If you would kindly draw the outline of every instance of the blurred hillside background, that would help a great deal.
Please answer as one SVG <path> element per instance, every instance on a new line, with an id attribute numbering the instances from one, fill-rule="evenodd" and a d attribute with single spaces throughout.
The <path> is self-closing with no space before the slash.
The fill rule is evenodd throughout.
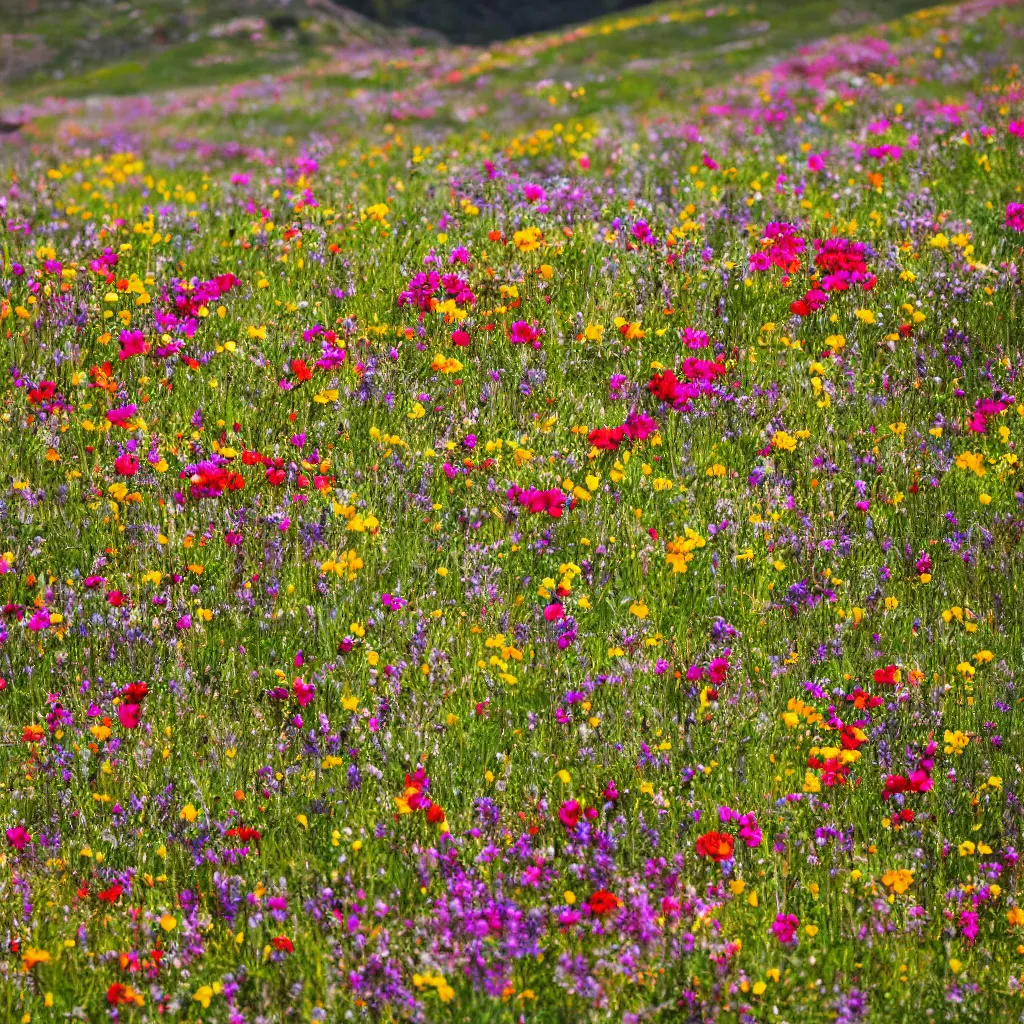
<path id="1" fill-rule="evenodd" d="M 404 124 L 429 144 L 468 128 L 515 132 L 541 118 L 648 117 L 705 103 L 706 92 L 764 68 L 784 54 L 808 54 L 825 38 L 893 38 L 920 30 L 922 0 L 663 0 L 638 6 L 633 0 L 556 0 L 540 3 L 487 0 L 353 0 L 347 6 L 323 0 L 0 0 L 0 139 L 136 145 L 139 138 L 243 140 L 257 146 L 270 140 L 324 134 L 337 137 Z M 925 93 L 940 84 L 921 81 Z"/>

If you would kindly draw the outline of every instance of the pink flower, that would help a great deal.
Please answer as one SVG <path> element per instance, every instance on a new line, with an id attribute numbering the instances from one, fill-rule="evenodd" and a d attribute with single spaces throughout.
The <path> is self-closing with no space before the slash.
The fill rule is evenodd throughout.
<path id="1" fill-rule="evenodd" d="M 314 700 L 316 689 L 314 685 L 306 683 L 300 678 L 296 678 L 293 682 L 293 692 L 300 707 L 305 707 Z"/>
<path id="2" fill-rule="evenodd" d="M 565 618 L 564 606 L 558 602 L 553 602 L 544 608 L 544 617 L 549 622 L 554 622 Z"/>
<path id="3" fill-rule="evenodd" d="M 9 844 L 17 850 L 20 851 L 24 850 L 26 846 L 32 842 L 32 838 L 28 831 L 22 826 L 17 826 L 7 830 L 6 835 Z"/>
<path id="4" fill-rule="evenodd" d="M 141 705 L 137 704 L 120 704 L 117 708 L 118 716 L 121 726 L 127 729 L 134 729 L 139 725 L 141 710 Z"/>
<path id="5" fill-rule="evenodd" d="M 49 627 L 50 623 L 50 613 L 48 609 L 44 607 L 35 611 L 28 624 L 28 628 L 34 632 L 39 632 Z"/>
<path id="6" fill-rule="evenodd" d="M 565 827 L 571 829 L 575 828 L 582 814 L 582 810 L 578 801 L 574 800 L 570 800 L 563 803 L 559 810 L 559 819 Z"/>
<path id="7" fill-rule="evenodd" d="M 798 917 L 793 914 L 783 914 L 779 913 L 771 926 L 771 930 L 776 939 L 783 945 L 791 945 L 795 943 L 797 930 L 800 923 Z"/>
<path id="8" fill-rule="evenodd" d="M 639 440 L 644 440 L 657 430 L 658 424 L 651 416 L 645 413 L 632 413 L 628 417 L 624 426 L 625 434 L 632 439 Z"/>
<path id="9" fill-rule="evenodd" d="M 118 474 L 122 476 L 133 476 L 138 470 L 140 465 L 139 460 L 136 456 L 128 453 L 123 453 L 116 458 L 115 463 L 115 469 Z"/>
<path id="10" fill-rule="evenodd" d="M 512 344 L 532 344 L 536 348 L 540 348 L 539 333 L 536 328 L 525 321 L 519 320 L 512 324 L 510 332 L 510 340 Z"/>
<path id="11" fill-rule="evenodd" d="M 149 350 L 149 346 L 142 331 L 136 330 L 122 330 L 119 336 L 120 350 L 118 354 L 119 360 L 124 361 L 133 356 L 146 354 Z"/>

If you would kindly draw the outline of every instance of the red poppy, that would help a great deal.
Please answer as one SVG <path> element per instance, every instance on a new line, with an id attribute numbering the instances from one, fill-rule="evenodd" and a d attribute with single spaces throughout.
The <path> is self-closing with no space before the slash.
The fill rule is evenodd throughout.
<path id="1" fill-rule="evenodd" d="M 110 1005 L 115 1006 L 133 1002 L 135 1001 L 134 993 L 131 993 L 127 985 L 117 982 L 110 984 L 105 997 Z"/>
<path id="2" fill-rule="evenodd" d="M 122 696 L 127 703 L 140 704 L 147 695 L 149 691 L 148 686 L 145 682 L 139 682 L 131 683 L 122 690 Z"/>
<path id="3" fill-rule="evenodd" d="M 901 680 L 902 672 L 896 665 L 889 665 L 883 669 L 876 669 L 873 674 L 873 679 L 876 684 L 891 685 L 897 685 Z"/>
<path id="4" fill-rule="evenodd" d="M 432 824 L 439 824 L 444 821 L 446 816 L 444 810 L 439 804 L 433 803 L 428 809 L 426 813 L 427 820 Z"/>
<path id="5" fill-rule="evenodd" d="M 593 893 L 588 902 L 592 913 L 599 916 L 606 914 L 618 908 L 621 902 L 617 896 L 607 890 L 601 889 Z"/>
<path id="6" fill-rule="evenodd" d="M 290 954 L 295 950 L 292 941 L 286 936 L 281 936 L 277 936 L 271 939 L 271 943 L 274 948 L 281 952 Z"/>
<path id="7" fill-rule="evenodd" d="M 587 438 L 593 446 L 601 450 L 614 451 L 618 449 L 626 431 L 622 426 L 611 428 L 598 428 L 591 431 Z"/>
<path id="8" fill-rule="evenodd" d="M 240 826 L 228 830 L 225 834 L 227 837 L 236 838 L 244 842 L 250 841 L 259 842 L 261 838 L 261 833 L 252 827 Z"/>
<path id="9" fill-rule="evenodd" d="M 734 840 L 732 834 L 710 831 L 697 839 L 696 850 L 699 856 L 709 858 L 716 863 L 733 858 Z"/>
<path id="10" fill-rule="evenodd" d="M 98 895 L 99 901 L 107 902 L 112 904 L 117 902 L 124 890 L 122 885 L 115 884 L 105 890 L 101 891 Z"/>

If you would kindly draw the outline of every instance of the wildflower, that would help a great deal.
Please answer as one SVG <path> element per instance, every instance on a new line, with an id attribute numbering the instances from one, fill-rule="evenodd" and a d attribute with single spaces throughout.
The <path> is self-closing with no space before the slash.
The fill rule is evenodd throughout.
<path id="1" fill-rule="evenodd" d="M 520 251 L 525 253 L 534 251 L 540 247 L 543 241 L 543 235 L 539 228 L 533 227 L 530 227 L 514 232 L 513 242 Z"/>
<path id="2" fill-rule="evenodd" d="M 603 916 L 618 908 L 621 904 L 621 900 L 617 896 L 605 889 L 599 889 L 592 894 L 588 900 L 588 904 L 592 913 L 598 916 Z"/>
<path id="3" fill-rule="evenodd" d="M 115 470 L 119 475 L 129 477 L 135 475 L 138 471 L 140 467 L 139 459 L 135 455 L 128 453 L 123 453 L 115 459 Z"/>
<path id="4" fill-rule="evenodd" d="M 912 871 L 907 869 L 890 869 L 884 873 L 881 880 L 883 884 L 897 894 L 903 894 L 910 886 L 914 880 Z"/>
<path id="5" fill-rule="evenodd" d="M 771 932 L 780 944 L 788 946 L 796 944 L 796 937 L 800 922 L 796 915 L 778 913 L 771 927 Z"/>
<path id="6" fill-rule="evenodd" d="M 574 800 L 568 800 L 562 804 L 559 810 L 559 819 L 566 828 L 571 829 L 575 828 L 582 814 L 582 808 L 578 801 Z"/>
<path id="7" fill-rule="evenodd" d="M 30 946 L 23 951 L 22 956 L 22 964 L 26 970 L 31 970 L 39 964 L 51 962 L 51 954 L 46 950 Z"/>
<path id="8" fill-rule="evenodd" d="M 114 982 L 108 988 L 106 994 L 106 1001 L 113 1007 L 124 1005 L 135 1005 L 140 1006 L 144 1005 L 144 997 L 135 991 L 132 986 L 118 982 Z"/>
<path id="9" fill-rule="evenodd" d="M 314 698 L 316 693 L 316 687 L 312 684 L 308 684 L 298 677 L 294 679 L 292 689 L 299 706 L 304 708 L 310 704 Z"/>
<path id="10" fill-rule="evenodd" d="M 902 676 L 901 670 L 895 665 L 889 665 L 884 668 L 874 670 L 873 679 L 876 684 L 885 685 L 897 685 L 901 682 Z"/>
<path id="11" fill-rule="evenodd" d="M 734 841 L 732 834 L 714 831 L 710 831 L 699 837 L 696 842 L 696 851 L 698 856 L 705 857 L 716 863 L 733 859 Z"/>
<path id="12" fill-rule="evenodd" d="M 29 832 L 23 826 L 16 826 L 6 831 L 6 837 L 9 844 L 15 849 L 19 851 L 23 850 L 32 842 L 32 838 Z"/>

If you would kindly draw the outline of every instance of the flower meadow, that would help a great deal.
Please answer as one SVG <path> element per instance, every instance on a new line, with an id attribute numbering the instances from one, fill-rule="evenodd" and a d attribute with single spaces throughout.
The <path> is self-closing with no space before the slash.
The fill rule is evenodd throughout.
<path id="1" fill-rule="evenodd" d="M 1024 10 L 988 1 L 926 11 L 810 44 L 690 90 L 637 99 L 620 75 L 621 102 L 583 113 L 589 78 L 526 82 L 528 62 L 612 36 L 628 64 L 633 31 L 739 15 L 685 5 L 509 45 L 494 58 L 463 48 L 428 88 L 477 89 L 480 111 L 465 123 L 423 112 L 390 84 L 346 99 L 354 130 L 273 134 L 290 83 L 247 85 L 249 129 L 168 140 L 152 112 L 225 98 L 126 99 L 133 121 L 41 122 L 0 149 L 0 343 L 4 347 L 0 542 L 0 1018 L 11 1021 L 451 1021 L 912 1022 L 1013 1020 L 1024 1010 L 1024 897 L 1021 892 L 1024 521 L 1021 258 L 1024 253 Z M 503 121 L 502 106 L 534 119 L 527 128 Z"/>

